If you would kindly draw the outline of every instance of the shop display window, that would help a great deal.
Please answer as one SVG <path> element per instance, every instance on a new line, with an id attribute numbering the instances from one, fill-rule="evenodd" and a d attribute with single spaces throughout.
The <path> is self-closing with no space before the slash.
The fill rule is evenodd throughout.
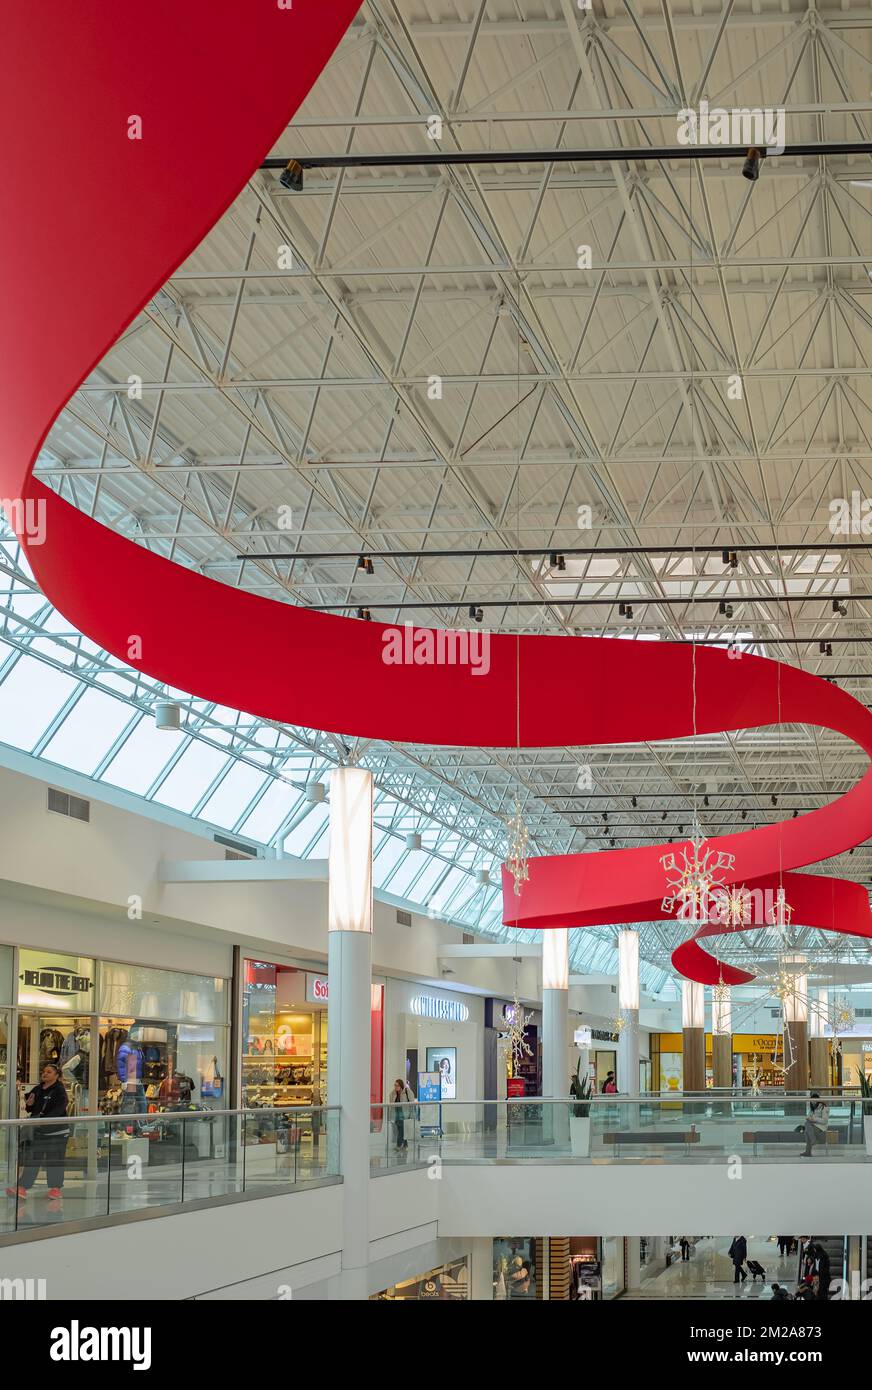
<path id="1" fill-rule="evenodd" d="M 462 1258 L 445 1264 L 424 1274 L 418 1275 L 371 1296 L 369 1301 L 404 1301 L 469 1300 L 469 1271 L 466 1259 Z"/>
<path id="2" fill-rule="evenodd" d="M 141 966 L 102 962 L 100 966 L 98 1012 L 102 1014 L 221 1024 L 228 1023 L 229 1005 L 229 991 L 226 980 Z"/>
<path id="3" fill-rule="evenodd" d="M 98 1087 L 99 1110 L 106 1114 L 153 1114 L 162 1112 L 198 1109 L 227 1109 L 226 1089 L 228 1029 L 207 1023 L 195 1024 L 143 1020 L 128 1016 L 106 1016 L 99 1020 L 97 1053 L 99 1078 Z"/>
<path id="4" fill-rule="evenodd" d="M 534 1237 L 504 1237 L 493 1239 L 493 1296 L 495 1300 L 535 1300 L 537 1296 L 537 1273 Z"/>
<path id="5" fill-rule="evenodd" d="M 93 1013 L 95 963 L 93 959 L 67 955 L 55 952 L 22 948 L 19 953 L 18 1002 L 21 1007 L 70 1016 Z"/>
<path id="6" fill-rule="evenodd" d="M 243 998 L 243 1107 L 254 1108 L 325 1104 L 326 1089 L 327 1015 L 323 1007 L 306 1008 L 306 972 L 292 968 L 246 959 Z"/>
<path id="7" fill-rule="evenodd" d="M 9 1031 L 9 1015 L 7 1011 L 0 1009 L 0 1118 L 9 1118 L 8 1106 L 9 1100 L 9 1075 L 8 1071 L 9 1063 L 8 1049 Z"/>
<path id="8" fill-rule="evenodd" d="M 24 1095 L 40 1081 L 42 1068 L 48 1062 L 59 1067 L 62 1081 L 67 1093 L 69 1113 L 75 1115 L 88 1113 L 90 1103 L 92 1032 L 90 1015 L 68 1015 L 47 1011 L 23 1009 L 18 1016 L 16 1075 L 18 1097 L 17 1116 L 25 1116 Z"/>

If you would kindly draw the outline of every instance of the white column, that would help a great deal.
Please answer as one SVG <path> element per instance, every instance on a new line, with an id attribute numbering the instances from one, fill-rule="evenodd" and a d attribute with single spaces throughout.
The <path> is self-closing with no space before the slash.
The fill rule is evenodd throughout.
<path id="1" fill-rule="evenodd" d="M 543 932 L 542 981 L 542 1095 L 547 1098 L 566 1098 L 569 1093 L 569 1024 L 568 1001 L 569 968 L 568 957 L 568 929 L 550 929 Z"/>
<path id="2" fill-rule="evenodd" d="M 619 1035 L 617 1069 L 618 1091 L 635 1096 L 639 1094 L 640 1080 L 639 1016 L 640 994 L 639 971 L 639 933 L 631 929 L 622 929 L 618 934 L 618 1006 L 625 1023 Z"/>
<path id="3" fill-rule="evenodd" d="M 343 1299 L 366 1299 L 369 1256 L 369 1180 L 371 1031 L 372 853 L 372 774 L 359 768 L 339 768 L 332 774 L 330 786 L 330 817 L 328 939 L 328 1104 L 341 1106 L 340 1169 L 343 1179 L 343 1227 L 342 1272 L 336 1281 L 331 1296 Z"/>
<path id="4" fill-rule="evenodd" d="M 635 1290 L 641 1286 L 641 1237 L 625 1237 L 626 1261 L 626 1286 L 628 1291 Z"/>

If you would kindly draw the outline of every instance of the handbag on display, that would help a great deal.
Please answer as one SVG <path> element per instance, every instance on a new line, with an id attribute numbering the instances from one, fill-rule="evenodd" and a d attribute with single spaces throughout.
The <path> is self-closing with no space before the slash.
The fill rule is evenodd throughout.
<path id="1" fill-rule="evenodd" d="M 220 1073 L 217 1057 L 213 1057 L 211 1064 L 201 1082 L 201 1098 L 207 1098 L 220 1099 L 223 1094 L 223 1079 Z"/>

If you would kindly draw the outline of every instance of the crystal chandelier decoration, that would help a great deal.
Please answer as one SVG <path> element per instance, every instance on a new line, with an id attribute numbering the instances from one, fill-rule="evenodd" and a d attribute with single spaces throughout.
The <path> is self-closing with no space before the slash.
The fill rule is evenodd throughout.
<path id="1" fill-rule="evenodd" d="M 720 972 L 718 982 L 713 986 L 712 993 L 712 999 L 714 1004 L 720 1008 L 731 1000 L 731 987 L 723 981 L 722 971 Z"/>
<path id="2" fill-rule="evenodd" d="M 518 992 L 516 987 L 512 1003 L 505 1007 L 503 1014 L 503 1026 L 498 1034 L 500 1044 L 511 1056 L 513 1069 L 522 1063 L 527 1057 L 532 1056 L 532 1050 L 527 1039 L 526 1030 L 533 1017 L 532 1013 L 526 1013 L 518 998 Z"/>
<path id="3" fill-rule="evenodd" d="M 855 1011 L 845 996 L 836 996 L 833 1007 L 833 1013 L 832 1030 L 834 1035 L 851 1032 L 855 1022 Z"/>
<path id="4" fill-rule="evenodd" d="M 512 816 L 507 824 L 509 837 L 506 863 L 514 882 L 514 889 L 516 896 L 520 894 L 521 884 L 529 880 L 529 870 L 527 854 L 529 833 L 523 817 L 520 802 L 516 800 Z"/>
<path id="5" fill-rule="evenodd" d="M 708 921 L 713 904 L 713 895 L 726 893 L 725 875 L 734 868 L 735 856 L 726 852 L 705 847 L 708 842 L 700 827 L 695 815 L 690 840 L 677 851 L 661 856 L 660 861 L 667 878 L 667 892 L 662 901 L 662 911 L 696 923 Z"/>

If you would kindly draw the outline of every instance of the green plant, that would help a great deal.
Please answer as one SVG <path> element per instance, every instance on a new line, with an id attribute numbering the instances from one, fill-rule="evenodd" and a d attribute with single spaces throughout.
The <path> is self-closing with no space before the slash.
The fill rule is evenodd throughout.
<path id="1" fill-rule="evenodd" d="M 577 1068 L 570 1085 L 570 1096 L 579 1103 L 573 1106 L 573 1118 L 588 1118 L 590 1110 L 590 1104 L 592 1093 L 592 1083 L 589 1075 L 581 1076 L 581 1061 L 580 1059 Z"/>
<path id="2" fill-rule="evenodd" d="M 858 1071 L 858 1078 L 861 1092 L 864 1115 L 872 1116 L 872 1082 L 865 1074 Z"/>

